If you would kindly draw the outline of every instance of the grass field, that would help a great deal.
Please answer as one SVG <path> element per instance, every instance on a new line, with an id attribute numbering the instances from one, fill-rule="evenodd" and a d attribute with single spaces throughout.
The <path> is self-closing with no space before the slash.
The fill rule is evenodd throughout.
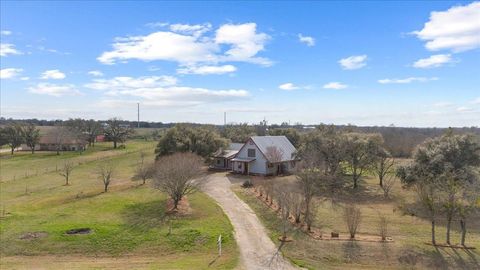
<path id="1" fill-rule="evenodd" d="M 285 245 L 283 254 L 298 265 L 310 269 L 461 269 L 480 269 L 480 216 L 476 216 L 469 220 L 469 230 L 467 236 L 467 245 L 475 247 L 475 250 L 469 250 L 446 248 L 435 248 L 424 243 L 430 241 L 430 222 L 425 218 L 418 216 L 419 212 L 414 203 L 414 192 L 402 189 L 399 183 L 394 187 L 392 199 L 384 199 L 381 191 L 378 187 L 378 180 L 368 176 L 361 184 L 361 188 L 357 193 L 349 191 L 344 194 L 336 196 L 336 204 L 329 201 L 316 201 L 318 214 L 315 226 L 325 234 L 336 231 L 343 235 L 347 234 L 347 229 L 343 219 L 342 205 L 347 201 L 355 198 L 361 208 L 362 214 L 362 220 L 359 230 L 359 234 L 379 235 L 378 222 L 380 213 L 386 215 L 389 220 L 389 236 L 393 237 L 394 243 L 338 241 L 315 240 L 298 229 L 292 229 L 290 233 L 294 241 Z M 269 230 L 271 238 L 276 241 L 280 235 L 281 223 L 277 214 L 256 197 L 252 189 L 243 189 L 238 186 L 235 190 L 238 196 L 251 206 Z M 445 242 L 445 226 L 442 220 L 437 228 L 437 242 Z M 452 243 L 458 243 L 460 238 L 458 221 L 453 224 Z M 292 185 L 295 181 L 292 177 L 278 177 L 276 185 Z"/>
<path id="2" fill-rule="evenodd" d="M 237 265 L 238 253 L 232 233 L 232 227 L 228 219 L 214 202 L 201 191 L 189 196 L 188 200 L 191 211 L 187 214 L 174 217 L 165 215 L 166 199 L 165 194 L 146 185 L 131 181 L 134 168 L 141 151 L 145 151 L 153 157 L 154 142 L 128 141 L 125 149 L 112 150 L 110 144 L 102 143 L 81 154 L 73 152 L 63 153 L 59 156 L 51 153 L 41 152 L 33 154 L 18 152 L 13 157 L 2 153 L 1 158 L 2 181 L 0 185 L 0 252 L 2 269 L 27 269 L 31 268 L 48 269 L 118 269 L 123 268 L 140 269 L 231 269 Z M 98 178 L 95 172 L 97 164 L 106 161 L 114 163 L 117 169 L 108 192 L 103 193 L 103 183 Z M 66 158 L 73 160 L 77 165 L 72 174 L 71 185 L 65 187 L 63 178 L 54 170 L 55 164 L 61 165 Z M 66 230 L 85 227 L 93 229 L 93 233 L 84 235 L 65 235 Z M 222 257 L 216 258 L 217 251 L 216 240 L 220 233 L 223 238 L 223 250 Z M 22 171 L 38 171 L 36 174 L 22 175 Z M 29 237 L 36 232 L 39 238 Z"/>

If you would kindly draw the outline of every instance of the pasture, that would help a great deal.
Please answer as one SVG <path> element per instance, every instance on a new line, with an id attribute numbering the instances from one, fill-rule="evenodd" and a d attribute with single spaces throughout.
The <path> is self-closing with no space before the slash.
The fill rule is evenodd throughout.
<path id="1" fill-rule="evenodd" d="M 174 215 L 165 213 L 167 202 L 165 194 L 151 187 L 131 180 L 137 162 L 142 151 L 153 159 L 154 142 L 142 141 L 128 141 L 125 148 L 112 150 L 111 143 L 100 143 L 84 152 L 64 152 L 59 155 L 49 152 L 16 152 L 12 157 L 7 153 L 1 154 L 0 211 L 0 252 L 2 269 L 117 269 L 121 268 L 150 269 L 231 269 L 237 265 L 238 253 L 232 234 L 232 226 L 227 218 L 213 200 L 200 192 L 188 196 L 189 209 L 186 213 Z M 111 185 L 107 193 L 103 193 L 103 185 L 95 170 L 100 162 L 112 162 L 116 169 Z M 67 158 L 76 164 L 69 185 L 65 187 L 63 177 L 56 171 Z M 90 228 L 91 234 L 67 235 L 66 231 L 80 228 Z M 217 237 L 221 234 L 223 238 L 223 254 L 217 259 Z"/>

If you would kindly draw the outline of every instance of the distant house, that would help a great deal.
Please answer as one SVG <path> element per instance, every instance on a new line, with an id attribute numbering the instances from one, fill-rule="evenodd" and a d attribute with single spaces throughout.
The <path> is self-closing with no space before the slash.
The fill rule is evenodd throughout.
<path id="1" fill-rule="evenodd" d="M 60 139 L 56 136 L 47 134 L 41 137 L 39 143 L 35 147 L 35 151 L 56 151 L 58 146 L 60 151 L 82 151 L 86 149 L 88 142 L 85 140 L 77 138 L 70 136 L 65 136 Z M 20 147 L 24 151 L 31 151 L 31 148 L 24 144 Z"/>
<path id="2" fill-rule="evenodd" d="M 243 144 L 239 149 L 219 151 L 214 157 L 216 166 L 231 170 L 236 173 L 259 175 L 277 175 L 291 172 L 294 169 L 296 160 L 295 156 L 296 150 L 286 136 L 254 136 L 249 138 L 247 142 Z"/>
<path id="3" fill-rule="evenodd" d="M 232 168 L 232 164 L 231 160 L 233 159 L 244 144 L 240 143 L 230 143 L 228 147 L 225 149 L 221 149 L 215 153 L 214 152 L 213 159 L 213 163 L 211 167 L 215 169 L 226 170 L 231 170 Z"/>
<path id="4" fill-rule="evenodd" d="M 97 135 L 95 139 L 95 142 L 104 142 L 105 140 L 105 135 L 101 134 L 103 135 Z"/>

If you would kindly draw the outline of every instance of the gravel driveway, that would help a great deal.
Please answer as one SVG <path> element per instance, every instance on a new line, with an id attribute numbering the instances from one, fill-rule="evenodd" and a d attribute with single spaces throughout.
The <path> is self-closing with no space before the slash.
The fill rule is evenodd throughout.
<path id="1" fill-rule="evenodd" d="M 230 182 L 224 173 L 217 173 L 209 176 L 203 188 L 207 194 L 217 201 L 229 218 L 234 228 L 234 235 L 240 250 L 242 268 L 250 270 L 263 269 L 298 269 L 280 256 L 273 257 L 276 252 L 277 248 L 268 236 L 266 230 L 257 217 L 252 209 L 232 192 L 230 188 Z"/>

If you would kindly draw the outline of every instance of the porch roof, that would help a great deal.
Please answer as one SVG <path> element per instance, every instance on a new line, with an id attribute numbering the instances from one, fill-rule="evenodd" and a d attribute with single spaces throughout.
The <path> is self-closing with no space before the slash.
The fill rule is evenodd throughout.
<path id="1" fill-rule="evenodd" d="M 250 162 L 255 160 L 255 158 L 243 158 L 235 157 L 237 158 L 233 158 L 232 161 L 245 162 Z"/>

